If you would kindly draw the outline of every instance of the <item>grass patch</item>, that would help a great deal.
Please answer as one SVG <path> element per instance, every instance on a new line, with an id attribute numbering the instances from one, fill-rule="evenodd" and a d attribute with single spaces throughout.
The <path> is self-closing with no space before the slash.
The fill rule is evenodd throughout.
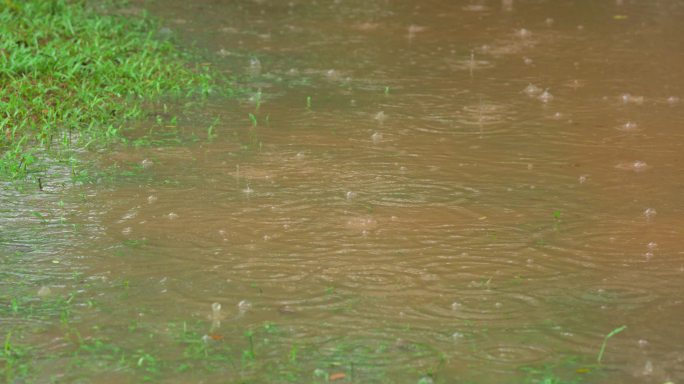
<path id="1" fill-rule="evenodd" d="M 166 97 L 184 98 L 207 95 L 220 88 L 210 68 L 202 65 L 188 65 L 192 58 L 174 46 L 155 21 L 146 16 L 116 16 L 114 4 L 98 10 L 91 2 L 83 0 L 28 0 L 14 3 L 10 0 L 3 0 L 0 4 L 0 178 L 7 179 L 23 178 L 40 168 L 37 152 L 48 152 L 48 157 L 58 157 L 69 150 L 104 146 L 120 139 L 124 122 L 143 115 L 143 103 Z M 220 87 L 230 92 L 229 87 Z"/>

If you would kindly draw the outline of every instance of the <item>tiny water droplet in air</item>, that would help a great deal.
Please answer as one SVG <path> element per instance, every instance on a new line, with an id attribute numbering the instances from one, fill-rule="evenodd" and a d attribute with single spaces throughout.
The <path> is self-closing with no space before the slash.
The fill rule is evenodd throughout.
<path id="1" fill-rule="evenodd" d="M 346 196 L 345 194 L 347 200 L 350 200 L 356 197 L 358 195 L 355 192 L 350 191 L 346 192 Z"/>
<path id="2" fill-rule="evenodd" d="M 375 132 L 371 137 L 372 141 L 375 143 L 380 142 L 383 138 L 383 134 L 379 132 Z"/>
<path id="3" fill-rule="evenodd" d="M 453 340 L 458 340 L 464 338 L 464 334 L 460 332 L 454 332 L 451 336 Z"/>
<path id="4" fill-rule="evenodd" d="M 651 250 L 653 250 L 657 248 L 658 246 L 656 242 L 650 242 L 647 244 L 647 248 Z"/>
<path id="5" fill-rule="evenodd" d="M 459 310 L 462 306 L 463 305 L 458 302 L 453 302 L 451 305 L 452 310 L 457 311 L 455 310 Z"/>
<path id="6" fill-rule="evenodd" d="M 141 165 L 143 169 L 147 169 L 153 166 L 154 164 L 151 160 L 145 159 L 143 161 L 142 159 Z"/>
<path id="7" fill-rule="evenodd" d="M 148 204 L 152 204 L 156 202 L 158 200 L 157 196 L 153 195 L 151 195 L 147 197 Z"/>
<path id="8" fill-rule="evenodd" d="M 175 213 L 172 212 L 167 215 L 167 216 L 169 220 L 174 220 L 178 218 L 178 215 Z"/>

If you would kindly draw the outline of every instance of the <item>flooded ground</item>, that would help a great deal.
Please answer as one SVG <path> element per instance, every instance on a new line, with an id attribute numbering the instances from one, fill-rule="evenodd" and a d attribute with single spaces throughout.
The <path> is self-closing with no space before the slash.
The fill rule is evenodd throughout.
<path id="1" fill-rule="evenodd" d="M 205 1 L 144 3 L 180 40 L 208 51 L 208 65 L 237 77 L 254 93 L 237 101 L 212 100 L 174 118 L 179 106 L 152 106 L 158 122 L 136 128 L 131 137 L 153 130 L 171 131 L 177 142 L 85 155 L 119 175 L 73 186 L 70 179 L 47 181 L 43 192 L 4 186 L 0 196 L 1 326 L 6 345 L 34 358 L 27 375 L 34 382 L 191 382 L 520 383 L 554 377 L 593 383 L 676 383 L 684 381 L 684 242 L 683 233 L 684 61 L 684 4 L 680 1 L 350 1 Z M 597 363 L 605 335 L 623 325 L 628 328 L 609 338 Z M 16 361 L 11 378 L 23 376 Z"/>

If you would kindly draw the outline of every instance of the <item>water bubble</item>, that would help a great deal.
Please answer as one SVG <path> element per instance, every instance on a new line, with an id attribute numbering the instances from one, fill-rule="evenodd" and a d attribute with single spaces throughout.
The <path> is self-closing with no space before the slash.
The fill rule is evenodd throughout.
<path id="1" fill-rule="evenodd" d="M 51 289 L 50 288 L 46 286 L 41 286 L 37 293 L 37 295 L 40 297 L 46 297 L 51 295 L 52 293 Z"/>
<path id="2" fill-rule="evenodd" d="M 645 219 L 650 220 L 653 218 L 657 215 L 657 211 L 653 208 L 647 208 L 644 212 L 643 215 L 647 218 Z"/>
<path id="3" fill-rule="evenodd" d="M 371 136 L 372 141 L 375 143 L 380 142 L 383 138 L 383 137 L 382 133 L 376 132 Z"/>
<path id="4" fill-rule="evenodd" d="M 168 214 L 167 217 L 170 220 L 174 220 L 178 218 L 178 215 L 176 213 L 172 212 Z"/>
<path id="5" fill-rule="evenodd" d="M 540 95 L 539 95 L 538 99 L 544 103 L 547 103 L 551 101 L 554 97 L 548 91 L 548 89 L 547 89 Z"/>
<path id="6" fill-rule="evenodd" d="M 238 303 L 238 311 L 239 309 L 240 313 L 244 313 L 251 309 L 252 307 L 252 303 L 246 300 L 243 300 Z"/>

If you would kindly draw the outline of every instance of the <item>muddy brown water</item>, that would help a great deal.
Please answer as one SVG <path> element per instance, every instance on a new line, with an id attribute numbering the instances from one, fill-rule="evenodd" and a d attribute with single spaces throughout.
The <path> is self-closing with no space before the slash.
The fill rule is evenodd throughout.
<path id="1" fill-rule="evenodd" d="M 183 44 L 196 43 L 214 69 L 237 76 L 254 94 L 235 101 L 212 99 L 179 125 L 199 139 L 188 145 L 125 149 L 95 156 L 107 165 L 141 164 L 141 175 L 115 184 L 54 185 L 38 195 L 3 189 L 0 213 L 5 271 L 36 291 L 47 285 L 55 296 L 79 287 L 69 277 L 77 270 L 89 284 L 77 291 L 97 304 L 77 307 L 72 324 L 87 338 L 97 337 L 120 346 L 129 355 L 149 353 L 161 367 L 152 380 L 174 382 L 282 382 L 311 382 L 341 372 L 346 382 L 417 382 L 431 372 L 434 382 L 521 383 L 543 370 L 592 382 L 655 383 L 684 381 L 684 254 L 682 193 L 684 189 L 684 4 L 680 1 L 274 1 L 198 1 L 145 2 Z M 176 372 L 189 358 L 171 334 L 185 322 L 231 348 L 232 362 Z M 141 380 L 150 361 L 140 358 L 137 369 L 87 368 L 87 360 L 66 373 L 55 358 L 38 363 L 36 377 L 120 382 Z M 57 352 L 68 342 L 57 324 L 40 324 L 26 342 Z M 624 324 L 628 328 L 608 341 L 602 367 L 593 366 L 605 334 Z M 246 330 L 254 330 L 256 359 L 245 362 Z M 207 141 L 207 127 L 216 116 L 215 138 Z M 3 328 L 18 325 L 9 317 L 0 320 Z M 41 223 L 33 211 L 44 212 L 50 223 Z M 212 317 L 212 303 L 221 303 L 221 312 Z"/>

